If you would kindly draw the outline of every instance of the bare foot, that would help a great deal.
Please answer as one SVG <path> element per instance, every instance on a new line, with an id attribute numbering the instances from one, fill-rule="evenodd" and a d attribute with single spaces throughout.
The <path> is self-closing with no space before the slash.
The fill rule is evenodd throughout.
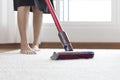
<path id="1" fill-rule="evenodd" d="M 34 49 L 36 51 L 40 51 L 39 46 L 40 45 L 32 45 L 32 49 Z"/>
<path id="2" fill-rule="evenodd" d="M 28 46 L 30 45 L 21 45 L 21 51 L 19 51 L 23 54 L 36 54 L 35 50 L 33 50 L 33 49 Z"/>

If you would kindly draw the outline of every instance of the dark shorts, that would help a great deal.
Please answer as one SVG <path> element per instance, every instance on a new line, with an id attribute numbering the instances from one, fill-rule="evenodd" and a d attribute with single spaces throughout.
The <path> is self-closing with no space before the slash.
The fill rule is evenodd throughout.
<path id="1" fill-rule="evenodd" d="M 14 4 L 14 10 L 17 11 L 17 8 L 21 6 L 31 6 L 29 7 L 35 6 L 34 1 L 35 0 L 13 0 Z M 46 6 L 45 0 L 40 0 L 41 7 L 41 11 L 43 11 L 43 13 L 49 13 L 47 5 Z M 53 4 L 53 0 L 50 0 L 53 6 L 55 6 Z M 30 7 L 30 11 L 32 11 L 32 9 Z"/>

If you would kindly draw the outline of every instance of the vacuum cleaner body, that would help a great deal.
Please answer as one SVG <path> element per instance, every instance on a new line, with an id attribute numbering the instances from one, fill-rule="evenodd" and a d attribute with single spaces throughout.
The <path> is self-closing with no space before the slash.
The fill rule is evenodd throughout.
<path id="1" fill-rule="evenodd" d="M 73 48 L 65 32 L 63 31 L 59 31 L 58 35 L 65 50 L 66 51 L 73 51 Z"/>
<path id="2" fill-rule="evenodd" d="M 63 30 L 57 17 L 53 7 L 50 1 L 51 0 L 45 0 L 46 5 L 47 5 L 53 19 L 55 24 L 58 31 L 58 35 L 61 41 L 63 48 L 64 46 L 65 51 L 63 52 L 54 52 L 52 56 L 51 57 L 52 60 L 60 60 L 75 59 L 87 59 L 95 57 L 94 56 L 94 52 L 90 51 L 83 51 L 81 52 L 77 51 L 73 51 L 73 48 L 67 36 L 67 35 Z M 40 9 L 40 7 L 39 0 L 34 0 L 35 4 L 38 9 Z"/>

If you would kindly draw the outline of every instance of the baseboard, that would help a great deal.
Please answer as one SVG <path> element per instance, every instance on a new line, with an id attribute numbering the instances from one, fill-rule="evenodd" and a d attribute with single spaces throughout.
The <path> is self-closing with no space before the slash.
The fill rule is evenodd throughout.
<path id="1" fill-rule="evenodd" d="M 120 49 L 120 43 L 103 43 L 99 42 L 101 43 L 95 42 L 83 42 L 85 43 L 81 42 L 82 43 L 78 42 L 73 42 L 72 44 L 74 48 L 87 49 Z M 61 44 L 62 43 L 56 42 L 42 42 L 40 46 L 40 48 L 63 48 Z M 13 43 L 11 44 L 0 44 L 0 49 L 8 48 L 12 48 L 15 49 L 20 48 L 20 44 L 18 43 Z"/>

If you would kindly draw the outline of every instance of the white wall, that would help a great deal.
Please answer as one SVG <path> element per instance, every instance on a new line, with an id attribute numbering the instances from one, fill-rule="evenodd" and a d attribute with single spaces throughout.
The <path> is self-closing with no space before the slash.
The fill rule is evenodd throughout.
<path id="1" fill-rule="evenodd" d="M 87 26 L 83 27 L 85 26 L 80 27 L 72 26 L 63 26 L 65 33 L 66 31 L 69 37 L 71 42 L 120 42 L 120 36 L 119 38 L 120 34 L 120 27 L 116 25 L 114 26 L 115 25 L 111 26 L 110 25 L 108 26 L 109 25 L 103 26 L 105 25 L 101 26 L 94 25 L 92 26 Z M 52 26 L 48 27 L 44 27 L 44 30 L 43 28 L 41 39 L 42 37 L 42 41 L 53 42 L 58 42 L 59 40 L 58 38 L 56 29 L 54 27 L 56 26 Z"/>

